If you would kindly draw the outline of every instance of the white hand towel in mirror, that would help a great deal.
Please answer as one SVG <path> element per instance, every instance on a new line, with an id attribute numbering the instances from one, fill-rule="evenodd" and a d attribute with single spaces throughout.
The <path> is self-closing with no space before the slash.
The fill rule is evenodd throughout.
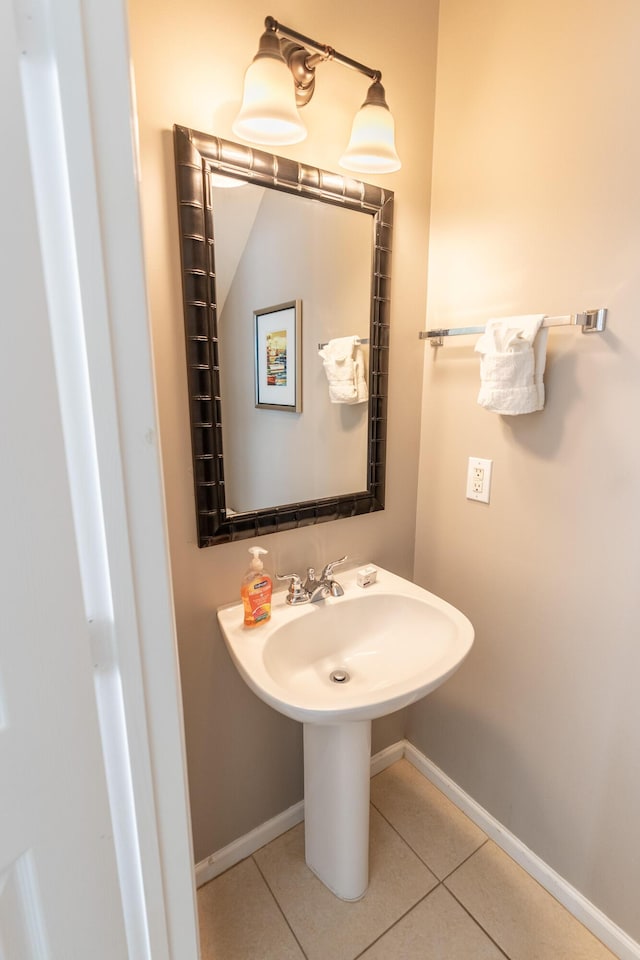
<path id="1" fill-rule="evenodd" d="M 331 403 L 343 403 L 352 404 L 364 402 L 368 399 L 368 393 L 364 371 L 364 358 L 359 347 L 360 339 L 356 336 L 332 339 L 319 350 L 319 354 L 323 359 L 323 365 L 329 384 L 329 395 Z"/>
<path id="2" fill-rule="evenodd" d="M 514 415 L 530 413 L 543 409 L 545 400 L 543 377 L 546 361 L 547 328 L 540 327 L 545 314 L 536 314 L 490 320 L 486 326 L 485 331 L 476 343 L 475 350 L 481 354 L 481 384 L 477 402 L 490 411 L 505 415 Z"/>

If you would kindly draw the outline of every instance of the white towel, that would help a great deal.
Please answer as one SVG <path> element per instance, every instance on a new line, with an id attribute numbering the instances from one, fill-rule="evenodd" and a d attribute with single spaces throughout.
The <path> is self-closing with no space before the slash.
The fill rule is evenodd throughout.
<path id="1" fill-rule="evenodd" d="M 485 331 L 476 343 L 475 350 L 481 354 L 481 385 L 477 402 L 490 411 L 505 415 L 527 414 L 544 408 L 545 396 L 543 378 L 546 360 L 547 328 L 541 328 L 544 314 L 510 317 L 491 320 L 487 323 Z"/>
<path id="2" fill-rule="evenodd" d="M 332 403 L 354 404 L 368 401 L 368 393 L 365 375 L 364 357 L 359 346 L 361 340 L 356 335 L 330 340 L 324 347 L 319 350 L 319 354 L 323 359 L 323 365 L 329 384 L 329 396 Z"/>

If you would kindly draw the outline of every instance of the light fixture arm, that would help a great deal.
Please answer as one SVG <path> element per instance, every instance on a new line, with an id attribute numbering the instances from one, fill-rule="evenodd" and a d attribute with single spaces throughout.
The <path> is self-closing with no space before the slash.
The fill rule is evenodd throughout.
<path id="1" fill-rule="evenodd" d="M 319 63 L 331 60 L 355 70 L 367 76 L 375 83 L 381 81 L 381 72 L 363 64 L 337 51 L 328 45 L 322 44 L 280 23 L 268 15 L 265 19 L 265 30 L 272 32 L 280 37 L 282 53 L 293 75 L 296 88 L 296 100 L 299 107 L 308 103 L 313 94 L 315 83 L 315 67 Z"/>

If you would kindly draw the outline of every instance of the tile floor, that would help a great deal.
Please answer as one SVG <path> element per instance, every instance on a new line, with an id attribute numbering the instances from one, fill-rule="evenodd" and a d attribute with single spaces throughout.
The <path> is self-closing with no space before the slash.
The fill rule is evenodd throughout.
<path id="1" fill-rule="evenodd" d="M 370 886 L 364 899 L 355 903 L 344 903 L 333 896 L 307 868 L 304 861 L 304 824 L 298 825 L 203 887 L 198 892 L 202 960 L 450 960 L 609 960 L 615 956 L 404 759 L 400 760 L 371 780 Z"/>

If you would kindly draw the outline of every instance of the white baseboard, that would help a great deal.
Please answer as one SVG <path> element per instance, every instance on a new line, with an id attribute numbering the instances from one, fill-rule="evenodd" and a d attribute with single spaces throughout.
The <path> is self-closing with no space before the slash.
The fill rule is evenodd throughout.
<path id="1" fill-rule="evenodd" d="M 568 910 L 578 920 L 622 960 L 640 960 L 640 945 L 629 936 L 577 890 L 572 886 L 467 794 L 441 770 L 409 742 L 405 741 L 404 756 L 410 763 L 443 793 L 479 827 L 506 853 Z"/>
<path id="2" fill-rule="evenodd" d="M 211 855 L 196 865 L 195 870 L 196 887 L 200 887 L 250 855 L 260 848 L 304 820 L 304 801 L 299 802 Z"/>
<path id="3" fill-rule="evenodd" d="M 195 866 L 195 886 L 200 887 L 250 855 L 272 840 L 281 835 L 304 819 L 304 800 L 294 805 L 213 854 Z M 376 775 L 404 756 L 405 750 L 405 741 L 399 741 L 376 754 L 371 759 L 371 776 Z"/>
<path id="4" fill-rule="evenodd" d="M 630 937 L 483 808 L 413 745 L 404 739 L 384 749 L 371 758 L 371 776 L 376 775 L 403 757 L 439 789 L 504 851 L 622 960 L 640 960 L 640 945 Z M 301 801 L 200 862 L 195 867 L 196 886 L 200 887 L 302 821 L 304 817 L 304 802 Z"/>
<path id="5" fill-rule="evenodd" d="M 406 741 L 403 740 L 391 745 L 371 757 L 371 777 L 375 776 L 391 765 L 405 756 Z"/>

